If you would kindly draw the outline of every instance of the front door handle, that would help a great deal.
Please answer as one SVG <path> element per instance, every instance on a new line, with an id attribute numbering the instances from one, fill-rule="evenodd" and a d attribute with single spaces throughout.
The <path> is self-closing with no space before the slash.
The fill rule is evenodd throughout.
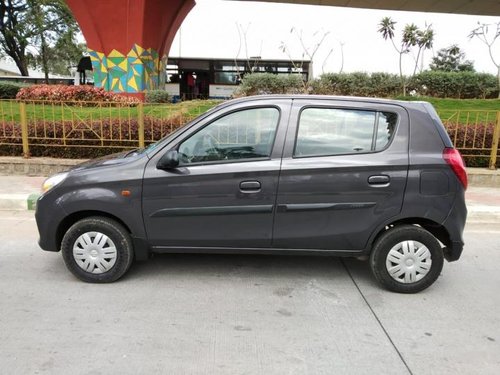
<path id="1" fill-rule="evenodd" d="M 261 185 L 259 181 L 244 181 L 240 182 L 240 189 L 242 192 L 249 193 L 255 193 L 260 191 L 261 189 Z"/>
<path id="2" fill-rule="evenodd" d="M 390 182 L 390 177 L 386 175 L 373 175 L 375 176 L 370 176 L 368 179 L 368 183 L 371 185 L 375 185 L 379 186 L 382 185 L 388 185 Z"/>

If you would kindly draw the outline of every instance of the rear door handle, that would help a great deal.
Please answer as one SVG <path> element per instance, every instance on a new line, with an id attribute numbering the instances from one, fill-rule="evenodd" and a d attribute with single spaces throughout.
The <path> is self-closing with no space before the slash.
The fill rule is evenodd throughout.
<path id="1" fill-rule="evenodd" d="M 261 185 L 259 181 L 244 181 L 240 182 L 240 189 L 242 192 L 251 193 L 255 193 L 260 191 L 261 189 Z"/>
<path id="2" fill-rule="evenodd" d="M 370 176 L 368 179 L 368 183 L 371 185 L 386 185 L 390 183 L 390 177 L 386 175 L 373 175 L 375 176 Z"/>

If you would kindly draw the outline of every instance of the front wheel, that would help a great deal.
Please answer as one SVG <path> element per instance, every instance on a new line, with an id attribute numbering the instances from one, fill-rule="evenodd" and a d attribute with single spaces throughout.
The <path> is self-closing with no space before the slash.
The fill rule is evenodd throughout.
<path id="1" fill-rule="evenodd" d="M 103 217 L 90 217 L 81 220 L 72 225 L 63 237 L 61 248 L 63 258 L 68 269 L 78 278 L 85 282 L 98 283 L 107 283 L 115 281 L 122 277 L 129 268 L 133 259 L 133 248 L 129 233 L 122 225 L 113 220 Z"/>
<path id="2" fill-rule="evenodd" d="M 393 227 L 381 235 L 374 245 L 370 258 L 370 264 L 372 272 L 377 280 L 386 288 L 392 291 L 402 293 L 416 293 L 432 285 L 439 276 L 442 269 L 444 260 L 443 251 L 440 244 L 432 234 L 420 227 L 408 225 Z"/>

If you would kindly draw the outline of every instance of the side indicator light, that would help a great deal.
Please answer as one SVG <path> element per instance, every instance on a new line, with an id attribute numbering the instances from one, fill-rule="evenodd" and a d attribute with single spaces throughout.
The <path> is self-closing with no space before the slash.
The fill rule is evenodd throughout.
<path id="1" fill-rule="evenodd" d="M 131 196 L 131 192 L 128 190 L 122 190 L 121 193 L 122 196 L 127 197 Z"/>

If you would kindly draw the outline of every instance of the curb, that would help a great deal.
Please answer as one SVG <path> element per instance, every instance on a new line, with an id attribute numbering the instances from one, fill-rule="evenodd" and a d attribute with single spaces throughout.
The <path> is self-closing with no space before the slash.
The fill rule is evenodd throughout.
<path id="1" fill-rule="evenodd" d="M 37 201 L 40 196 L 41 195 L 37 193 L 33 193 L 29 195 L 27 199 L 27 209 L 30 210 L 36 210 L 36 205 Z"/>
<path id="2" fill-rule="evenodd" d="M 46 177 L 56 173 L 64 171 L 78 164 L 88 160 L 89 159 L 60 159 L 43 157 L 31 158 L 27 159 L 20 157 L 9 157 L 0 157 L 0 174 L 10 175 L 31 176 L 39 176 Z"/>
<path id="3" fill-rule="evenodd" d="M 467 220 L 468 223 L 493 223 L 498 224 L 500 221 L 500 207 L 495 207 L 483 205 L 474 205 L 472 206 L 468 205 L 467 207 L 468 211 Z"/>
<path id="4" fill-rule="evenodd" d="M 36 203 L 40 194 L 36 193 L 26 194 L 0 194 L 0 210 L 28 210 L 32 211 L 36 209 Z"/>
<path id="5" fill-rule="evenodd" d="M 5 210 L 26 210 L 28 206 L 27 202 L 29 194 L 0 194 L 0 209 Z"/>
<path id="6" fill-rule="evenodd" d="M 500 186 L 500 170 L 491 170 L 480 168 L 467 168 L 467 171 L 469 183 L 470 186 L 480 187 L 484 187 L 499 188 Z"/>

